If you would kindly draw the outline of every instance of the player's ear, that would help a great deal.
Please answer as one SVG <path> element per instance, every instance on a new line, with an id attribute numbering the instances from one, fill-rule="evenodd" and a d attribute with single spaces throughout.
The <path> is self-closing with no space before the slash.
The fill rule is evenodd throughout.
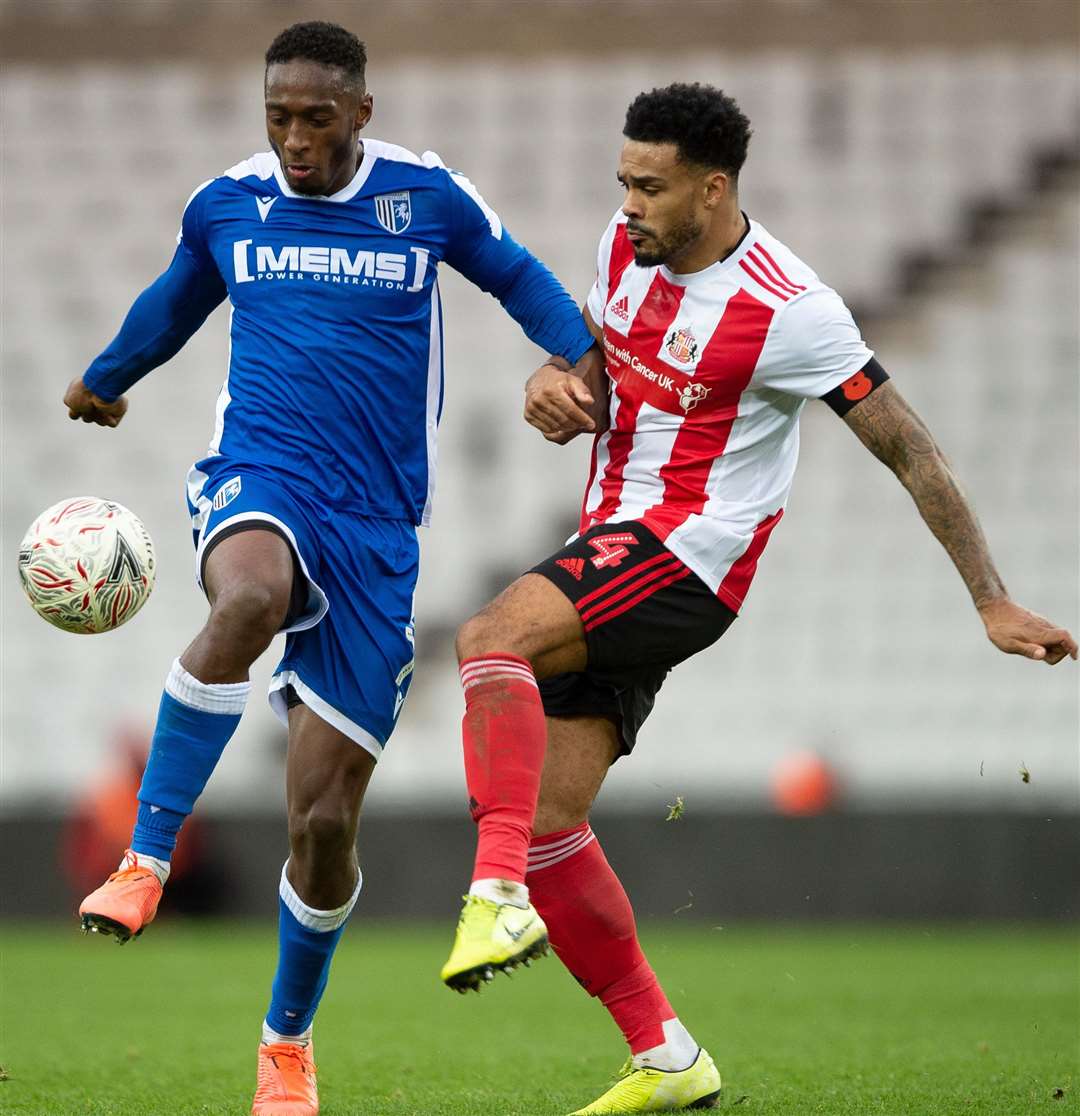
<path id="1" fill-rule="evenodd" d="M 354 131 L 359 132 L 369 123 L 373 113 L 374 101 L 373 95 L 369 93 L 365 93 L 360 99 L 354 120 Z"/>
<path id="2" fill-rule="evenodd" d="M 711 209 L 719 205 L 730 193 L 732 186 L 731 181 L 725 172 L 718 170 L 709 170 L 704 177 L 704 203 L 706 208 Z"/>

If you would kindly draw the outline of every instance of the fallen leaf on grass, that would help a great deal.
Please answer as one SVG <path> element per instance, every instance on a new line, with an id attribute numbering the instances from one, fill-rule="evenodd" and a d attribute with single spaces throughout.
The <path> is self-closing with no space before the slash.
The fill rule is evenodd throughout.
<path id="1" fill-rule="evenodd" d="M 750 1099 L 749 1095 L 744 1094 L 740 1096 L 732 1103 L 732 1107 L 742 1104 Z"/>
<path id="2" fill-rule="evenodd" d="M 1051 1097 L 1054 1099 L 1063 1099 L 1066 1094 L 1064 1089 L 1059 1087 L 1052 1090 Z"/>
<path id="3" fill-rule="evenodd" d="M 9 1075 L 2 1065 L 0 1067 L 0 1081 L 5 1081 L 9 1079 Z"/>
<path id="4" fill-rule="evenodd" d="M 685 804 L 682 795 L 677 795 L 674 804 L 668 804 L 668 813 L 665 821 L 679 821 L 685 812 Z"/>

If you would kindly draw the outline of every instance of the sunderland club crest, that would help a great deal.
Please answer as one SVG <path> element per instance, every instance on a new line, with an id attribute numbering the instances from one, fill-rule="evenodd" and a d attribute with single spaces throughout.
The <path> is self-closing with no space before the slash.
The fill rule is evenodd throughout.
<path id="1" fill-rule="evenodd" d="M 666 342 L 666 348 L 673 358 L 683 364 L 689 364 L 696 360 L 699 349 L 697 341 L 691 331 L 685 328 L 679 328 L 671 333 Z"/>
<path id="2" fill-rule="evenodd" d="M 411 201 L 409 191 L 375 196 L 374 202 L 378 221 L 389 233 L 400 234 L 411 224 Z"/>

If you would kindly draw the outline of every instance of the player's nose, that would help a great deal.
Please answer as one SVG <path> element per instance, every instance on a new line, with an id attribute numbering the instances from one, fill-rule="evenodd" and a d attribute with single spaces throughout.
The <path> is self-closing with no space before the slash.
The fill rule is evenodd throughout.
<path id="1" fill-rule="evenodd" d="M 290 154 L 294 155 L 299 154 L 308 149 L 310 142 L 309 134 L 303 126 L 294 123 L 288 130 L 284 143 L 285 150 Z"/>
<path id="2" fill-rule="evenodd" d="M 631 193 L 626 193 L 621 209 L 622 213 L 629 218 L 641 218 L 644 214 L 643 208 L 639 200 Z"/>

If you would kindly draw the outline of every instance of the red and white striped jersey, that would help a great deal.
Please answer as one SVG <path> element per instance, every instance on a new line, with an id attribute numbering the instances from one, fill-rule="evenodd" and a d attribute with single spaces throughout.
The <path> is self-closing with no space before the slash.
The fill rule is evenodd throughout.
<path id="1" fill-rule="evenodd" d="M 610 428 L 595 439 L 590 477 L 583 504 L 580 531 L 604 522 L 641 520 L 734 611 L 740 607 L 770 533 L 784 512 L 799 452 L 798 418 L 806 399 L 820 397 L 863 368 L 872 357 L 843 301 L 805 264 L 754 220 L 733 254 L 697 273 L 678 275 L 663 267 L 636 266 L 623 214 L 616 214 L 600 242 L 597 279 L 586 305 L 603 334 L 610 389 Z"/>

